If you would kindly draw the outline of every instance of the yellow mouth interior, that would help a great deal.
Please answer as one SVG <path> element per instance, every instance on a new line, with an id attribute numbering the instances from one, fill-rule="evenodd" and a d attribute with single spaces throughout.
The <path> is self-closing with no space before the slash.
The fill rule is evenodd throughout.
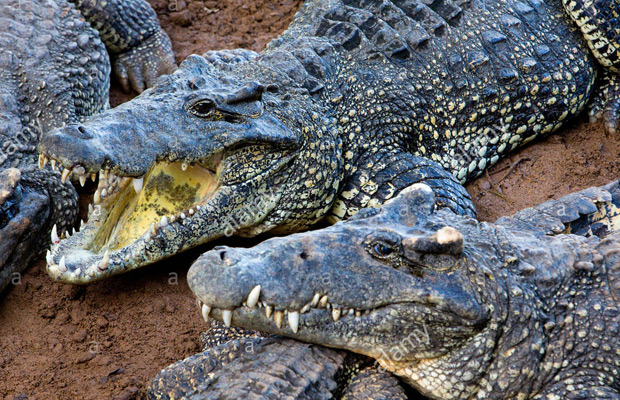
<path id="1" fill-rule="evenodd" d="M 181 163 L 158 163 L 144 176 L 143 187 L 139 195 L 134 189 L 132 183 L 128 182 L 114 202 L 105 222 L 97 234 L 91 247 L 98 251 L 105 249 L 116 250 L 126 246 L 135 241 L 145 233 L 154 223 L 158 226 L 164 215 L 168 218 L 176 216 L 211 198 L 219 186 L 219 181 L 213 172 L 199 165 L 189 166 L 184 172 Z"/>

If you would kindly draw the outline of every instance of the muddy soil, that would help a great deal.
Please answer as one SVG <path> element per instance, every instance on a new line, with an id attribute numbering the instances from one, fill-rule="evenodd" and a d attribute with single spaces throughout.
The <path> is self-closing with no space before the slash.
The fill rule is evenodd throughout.
<path id="1" fill-rule="evenodd" d="M 185 281 L 188 266 L 198 253 L 194 252 L 154 266 L 84 287 L 74 287 L 51 282 L 45 273 L 43 259 L 32 266 L 15 285 L 0 295 L 0 399 L 144 399 L 149 381 L 158 370 L 199 350 L 198 334 L 206 328 Z M 590 125 L 580 120 L 574 122 L 563 131 L 513 154 L 468 187 L 483 220 L 491 220 L 586 187 L 604 184 L 620 176 L 620 141 L 617 135 L 607 135 L 600 124 Z M 248 1 L 238 0 L 217 1 L 151 0 L 165 29 L 171 36 L 178 63 L 192 52 L 200 54 L 211 49 L 244 47 L 259 51 L 289 23 L 300 1 Z M 110 101 L 115 105 L 130 98 L 114 87 Z"/>

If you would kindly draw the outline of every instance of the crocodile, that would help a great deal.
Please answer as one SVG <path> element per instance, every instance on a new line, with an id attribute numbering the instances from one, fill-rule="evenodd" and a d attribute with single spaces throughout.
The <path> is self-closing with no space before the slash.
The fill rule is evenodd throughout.
<path id="1" fill-rule="evenodd" d="M 602 188 L 594 188 L 488 223 L 456 214 L 448 209 L 436 209 L 433 191 L 424 184 L 413 185 L 379 209 L 364 209 L 348 220 L 323 229 L 270 239 L 248 249 L 220 247 L 203 254 L 188 271 L 188 283 L 199 300 L 203 315 L 238 326 L 358 353 L 377 359 L 381 368 L 392 373 L 430 399 L 620 399 L 618 376 L 620 344 L 617 340 L 620 328 L 620 191 L 618 181 Z M 175 365 L 176 377 L 188 372 L 188 362 Z"/>
<path id="2" fill-rule="evenodd" d="M 43 132 L 80 121 L 108 107 L 109 74 L 112 66 L 121 84 L 139 91 L 153 84 L 158 75 L 171 72 L 176 66 L 168 37 L 160 28 L 155 13 L 144 0 L 77 0 L 73 3 L 63 0 L 3 0 L 0 9 L 0 169 L 0 290 L 19 277 L 19 273 L 50 244 L 50 237 L 72 230 L 77 213 L 77 194 L 66 178 L 51 168 L 37 169 L 37 145 Z M 79 178 L 84 185 L 86 175 Z"/>
<path id="3" fill-rule="evenodd" d="M 266 339 L 255 339 L 243 338 L 215 347 L 176 363 L 160 371 L 150 384 L 147 400 L 181 400 L 215 399 L 226 400 L 251 399 L 272 399 L 325 400 L 335 398 L 343 400 L 381 399 L 406 400 L 405 391 L 391 374 L 377 369 L 370 361 L 320 346 L 274 336 Z"/>
<path id="4" fill-rule="evenodd" d="M 474 206 L 460 183 L 473 178 L 509 151 L 556 130 L 584 109 L 592 97 L 592 116 L 604 118 L 610 131 L 617 125 L 618 7 L 620 1 L 464 0 L 306 0 L 287 30 L 259 54 L 243 50 L 188 56 L 177 71 L 131 101 L 87 121 L 47 133 L 38 146 L 44 160 L 56 160 L 69 175 L 74 169 L 103 174 L 87 224 L 81 232 L 52 246 L 47 271 L 56 281 L 85 283 L 144 266 L 223 236 L 280 235 L 306 229 L 322 221 L 329 223 L 348 218 L 365 207 L 376 207 L 416 182 L 426 183 L 434 189 L 438 203 L 465 215 L 474 215 Z"/>

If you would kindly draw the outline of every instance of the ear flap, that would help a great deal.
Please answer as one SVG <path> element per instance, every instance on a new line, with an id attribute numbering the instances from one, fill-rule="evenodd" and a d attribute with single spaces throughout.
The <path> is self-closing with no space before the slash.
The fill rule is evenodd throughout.
<path id="1" fill-rule="evenodd" d="M 397 197 L 389 200 L 383 205 L 382 209 L 388 214 L 401 223 L 409 226 L 413 226 L 421 221 L 425 221 L 434 212 L 436 201 L 433 191 L 428 185 L 421 183 L 416 183 L 402 190 Z"/>

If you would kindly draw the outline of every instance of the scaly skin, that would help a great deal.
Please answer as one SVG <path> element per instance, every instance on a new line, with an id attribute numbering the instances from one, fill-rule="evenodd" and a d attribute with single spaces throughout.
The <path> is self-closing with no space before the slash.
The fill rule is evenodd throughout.
<path id="1" fill-rule="evenodd" d="M 188 272 L 188 283 L 202 304 L 202 314 L 239 326 L 360 353 L 377 359 L 381 365 L 431 399 L 620 399 L 620 387 L 616 371 L 620 366 L 618 335 L 620 328 L 620 257 L 620 232 L 616 230 L 603 239 L 563 233 L 544 234 L 559 224 L 568 229 L 588 219 L 595 223 L 601 210 L 613 208 L 618 228 L 619 182 L 603 188 L 591 189 L 490 224 L 454 214 L 446 209 L 436 211 L 432 190 L 426 185 L 414 185 L 377 210 L 365 210 L 352 219 L 324 229 L 268 240 L 250 249 L 219 248 L 203 254 Z M 289 321 L 278 325 L 278 314 Z M 550 216 L 553 208 L 558 218 Z"/>
<path id="2" fill-rule="evenodd" d="M 151 382 L 147 398 L 151 400 L 248 399 L 280 399 L 313 400 L 338 398 L 343 400 L 372 399 L 406 400 L 404 391 L 393 376 L 372 366 L 373 360 L 354 355 L 279 337 L 263 339 L 237 339 L 207 350 L 171 365 L 159 372 Z"/>
<path id="3" fill-rule="evenodd" d="M 0 291 L 12 281 L 19 281 L 18 274 L 50 244 L 50 233 L 55 224 L 58 235 L 72 230 L 77 212 L 77 195 L 70 183 L 63 183 L 59 173 L 49 168 L 38 170 L 36 149 L 41 135 L 49 130 L 82 121 L 89 116 L 108 108 L 108 99 L 110 64 L 104 44 L 112 43 L 107 40 L 101 41 L 98 33 L 91 28 L 74 5 L 63 0 L 44 1 L 4 0 L 0 7 L 0 144 Z M 135 41 L 123 48 L 118 48 L 117 62 L 145 72 L 149 79 L 146 84 L 152 83 L 151 76 L 172 71 L 172 54 L 167 39 L 154 18 L 136 18 L 132 9 L 135 5 L 145 6 L 141 0 L 132 0 L 119 7 L 119 2 L 107 1 L 106 10 L 112 7 L 125 18 L 135 18 L 135 28 L 142 25 L 154 33 L 143 41 Z M 89 8 L 93 13 L 89 21 L 95 21 L 99 7 L 97 2 L 90 1 Z M 134 81 L 144 83 L 132 72 Z M 124 35 L 123 30 L 117 30 L 118 38 Z M 162 43 L 153 42 L 157 36 Z"/>
<path id="4" fill-rule="evenodd" d="M 146 265 L 225 235 L 253 236 L 266 232 L 281 234 L 304 230 L 324 218 L 333 221 L 349 218 L 362 208 L 378 206 L 412 184 L 423 181 L 434 189 L 438 203 L 461 214 L 474 215 L 472 201 L 459 183 L 475 177 L 510 150 L 553 131 L 584 109 L 594 89 L 597 65 L 583 37 L 558 0 L 545 3 L 489 0 L 424 2 L 399 0 L 378 2 L 312 0 L 306 2 L 287 31 L 258 55 L 249 52 L 190 56 L 176 73 L 130 102 L 81 124 L 52 132 L 44 137 L 39 149 L 47 157 L 58 160 L 68 172 L 74 168 L 114 175 L 103 181 L 95 197 L 96 206 L 85 231 L 54 246 L 47 270 L 54 279 L 81 284 Z M 618 28 L 612 11 L 596 25 L 597 32 L 611 32 Z M 620 0 L 585 7 L 597 9 Z"/>

